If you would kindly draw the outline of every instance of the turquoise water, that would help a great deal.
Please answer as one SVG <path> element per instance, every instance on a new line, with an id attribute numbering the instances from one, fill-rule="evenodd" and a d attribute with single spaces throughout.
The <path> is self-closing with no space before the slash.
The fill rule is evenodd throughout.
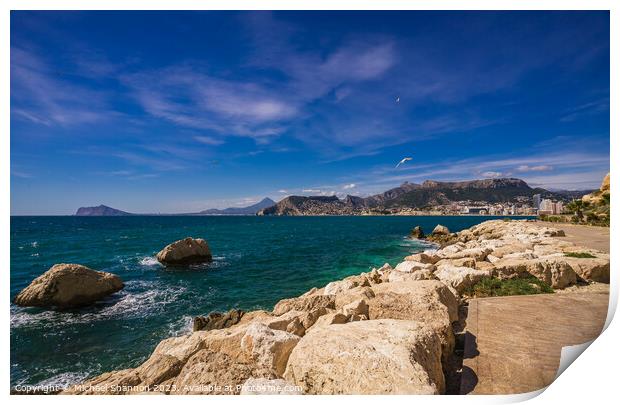
<path id="1" fill-rule="evenodd" d="M 387 263 L 394 265 L 407 255 L 424 249 L 422 243 L 405 238 L 411 228 L 420 224 L 427 233 L 439 222 L 455 232 L 493 217 L 158 217 L 131 217 L 11 217 L 11 298 L 55 263 L 71 262 L 118 274 L 126 283 L 125 289 L 96 305 L 76 311 L 59 312 L 11 306 L 11 384 L 67 384 L 107 371 L 137 366 L 146 358 L 161 339 L 190 332 L 192 316 L 235 307 L 247 310 L 271 308 L 279 299 L 298 295 L 313 287 Z M 214 257 L 213 263 L 186 269 L 166 270 L 153 257 L 166 244 L 188 236 L 205 238 L 210 244 Z"/>

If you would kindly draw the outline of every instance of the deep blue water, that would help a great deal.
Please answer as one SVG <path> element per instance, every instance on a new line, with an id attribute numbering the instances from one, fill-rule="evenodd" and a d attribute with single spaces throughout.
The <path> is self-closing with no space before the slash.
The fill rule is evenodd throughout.
<path id="1" fill-rule="evenodd" d="M 420 224 L 427 233 L 439 222 L 455 232 L 493 217 L 161 217 L 137 216 L 128 217 L 11 217 L 11 299 L 32 280 L 56 263 L 79 263 L 95 269 L 115 273 L 125 280 L 125 289 L 96 305 L 76 311 L 60 312 L 11 306 L 11 384 L 56 384 L 71 383 L 106 371 L 136 366 L 146 358 L 161 339 L 190 332 L 192 316 L 235 307 L 247 310 L 271 308 L 279 299 L 298 295 L 315 286 L 319 287 L 331 281 L 389 263 L 395 266 L 405 255 L 425 249 L 421 242 L 405 239 L 411 228 Z M 205 238 L 210 244 L 214 257 L 213 263 L 183 270 L 166 270 L 153 257 L 164 245 L 188 236 Z"/>

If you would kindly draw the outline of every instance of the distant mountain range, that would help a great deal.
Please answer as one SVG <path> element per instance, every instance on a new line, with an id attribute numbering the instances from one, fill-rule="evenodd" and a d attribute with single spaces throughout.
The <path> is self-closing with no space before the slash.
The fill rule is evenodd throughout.
<path id="1" fill-rule="evenodd" d="M 276 204 L 276 202 L 269 198 L 265 198 L 258 203 L 245 207 L 239 207 L 241 208 L 234 207 L 222 209 L 209 209 L 201 211 L 197 214 L 202 215 L 253 215 L 262 209 L 272 206 Z"/>
<path id="2" fill-rule="evenodd" d="M 576 192 L 553 192 L 540 188 L 532 188 L 524 180 L 513 178 L 502 178 L 454 182 L 443 182 L 428 180 L 421 184 L 417 184 L 405 182 L 400 186 L 379 194 L 364 198 L 348 195 L 342 200 L 334 196 L 328 197 L 317 197 L 291 196 L 282 200 L 275 205 L 259 211 L 257 215 L 355 215 L 365 211 L 377 213 L 402 209 L 433 210 L 435 207 L 461 201 L 488 203 L 511 203 L 524 202 L 531 199 L 534 194 L 541 194 L 541 198 L 550 198 L 566 201 L 576 196 L 584 195 L 588 191 Z"/>
<path id="3" fill-rule="evenodd" d="M 405 182 L 400 186 L 366 198 L 348 195 L 343 200 L 335 196 L 289 196 L 277 203 L 269 198 L 265 198 L 258 203 L 245 207 L 234 207 L 222 209 L 209 209 L 194 213 L 170 214 L 165 215 L 322 215 L 355 215 L 367 212 L 377 213 L 390 212 L 401 209 L 432 210 L 436 207 L 452 203 L 465 201 L 481 203 L 523 203 L 531 200 L 533 195 L 540 194 L 542 198 L 550 198 L 563 201 L 569 201 L 574 198 L 579 198 L 592 190 L 576 191 L 557 190 L 551 191 L 540 188 L 532 188 L 524 180 L 513 178 L 503 178 L 453 182 L 443 182 L 428 180 L 420 184 Z M 75 215 L 80 216 L 117 216 L 140 215 L 126 212 L 102 205 L 95 207 L 80 207 Z"/>
<path id="4" fill-rule="evenodd" d="M 262 209 L 276 204 L 277 203 L 269 198 L 265 198 L 258 203 L 245 207 L 234 207 L 222 209 L 209 209 L 194 213 L 170 214 L 138 214 L 130 213 L 109 207 L 104 205 L 100 205 L 95 207 L 80 207 L 75 214 L 77 216 L 120 216 L 143 215 L 182 215 L 186 216 L 215 215 L 254 215 Z"/>

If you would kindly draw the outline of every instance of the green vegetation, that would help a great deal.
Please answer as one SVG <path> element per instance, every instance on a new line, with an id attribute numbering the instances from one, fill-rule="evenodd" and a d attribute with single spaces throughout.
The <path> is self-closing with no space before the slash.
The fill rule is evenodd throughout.
<path id="1" fill-rule="evenodd" d="M 527 278 L 505 279 L 504 280 L 490 277 L 485 277 L 465 291 L 467 295 L 478 298 L 517 295 L 528 295 L 546 293 L 554 293 L 553 289 L 547 284 L 532 276 Z"/>
<path id="2" fill-rule="evenodd" d="M 587 252 L 569 252 L 564 255 L 568 257 L 579 258 L 595 258 L 597 257 Z"/>

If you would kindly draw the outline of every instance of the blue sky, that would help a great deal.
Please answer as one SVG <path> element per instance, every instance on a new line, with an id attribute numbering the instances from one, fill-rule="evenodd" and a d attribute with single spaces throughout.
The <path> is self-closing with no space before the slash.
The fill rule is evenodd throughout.
<path id="1" fill-rule="evenodd" d="M 80 206 L 104 204 L 132 212 L 185 212 L 217 207 L 248 205 L 266 196 L 278 200 L 288 195 L 370 195 L 409 181 L 454 180 L 510 176 L 522 178 L 533 186 L 569 189 L 597 188 L 609 168 L 609 14 L 605 12 L 122 12 L 11 12 L 11 214 L 71 214 Z M 396 169 L 394 164 L 407 155 L 414 160 Z"/>

